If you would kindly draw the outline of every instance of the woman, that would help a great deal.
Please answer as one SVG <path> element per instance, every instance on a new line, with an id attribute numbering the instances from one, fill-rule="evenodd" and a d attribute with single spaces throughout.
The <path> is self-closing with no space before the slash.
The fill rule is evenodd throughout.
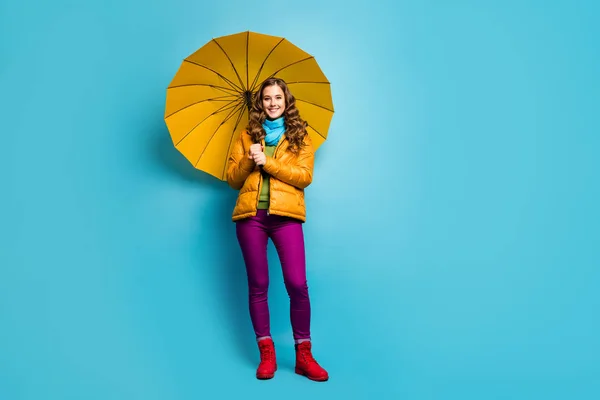
<path id="1" fill-rule="evenodd" d="M 281 263 L 285 285 L 290 298 L 290 316 L 295 343 L 296 357 L 295 372 L 317 381 L 326 381 L 329 375 L 315 360 L 311 352 L 310 321 L 310 304 L 306 276 L 304 241 L 302 225 L 306 220 L 304 189 L 312 182 L 314 151 L 306 129 L 307 123 L 301 119 L 294 98 L 285 82 L 277 78 L 269 78 L 261 86 L 252 100 L 248 126 L 241 134 L 232 151 L 228 161 L 227 179 L 230 186 L 239 191 L 232 218 L 236 225 L 236 233 L 245 263 L 249 288 L 249 310 L 258 345 L 261 360 L 256 372 L 257 379 L 269 379 L 273 377 L 277 368 L 274 345 L 270 332 L 270 322 L 267 298 L 269 279 L 267 260 L 267 244 L 269 238 L 273 241 Z"/>

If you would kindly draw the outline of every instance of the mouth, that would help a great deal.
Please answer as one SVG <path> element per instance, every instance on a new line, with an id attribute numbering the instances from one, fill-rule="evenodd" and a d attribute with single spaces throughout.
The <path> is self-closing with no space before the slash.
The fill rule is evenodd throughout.
<path id="1" fill-rule="evenodd" d="M 279 107 L 275 108 L 269 108 L 268 111 L 272 113 L 275 112 L 277 112 L 279 109 Z"/>

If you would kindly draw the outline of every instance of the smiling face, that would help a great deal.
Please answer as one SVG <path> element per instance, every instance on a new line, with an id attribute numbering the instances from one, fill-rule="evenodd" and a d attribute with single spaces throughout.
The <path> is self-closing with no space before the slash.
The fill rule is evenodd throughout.
<path id="1" fill-rule="evenodd" d="M 277 85 L 272 85 L 264 88 L 262 96 L 262 104 L 263 108 L 269 119 L 276 119 L 280 117 L 285 110 L 285 98 L 283 90 Z"/>

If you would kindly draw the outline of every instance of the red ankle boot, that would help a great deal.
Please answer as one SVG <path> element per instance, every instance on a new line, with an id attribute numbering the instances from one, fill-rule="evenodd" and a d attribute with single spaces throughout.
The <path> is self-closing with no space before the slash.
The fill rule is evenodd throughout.
<path id="1" fill-rule="evenodd" d="M 311 352 L 311 341 L 305 341 L 295 345 L 296 353 L 296 361 L 295 372 L 298 374 L 303 375 L 312 380 L 317 381 L 327 381 L 329 377 L 327 371 L 320 366 L 314 358 Z"/>
<path id="2" fill-rule="evenodd" d="M 256 372 L 256 377 L 259 379 L 270 379 L 274 377 L 275 372 L 277 369 L 276 358 L 274 344 L 271 338 L 266 338 L 258 341 L 258 345 L 260 353 L 260 358 L 261 360 Z"/>

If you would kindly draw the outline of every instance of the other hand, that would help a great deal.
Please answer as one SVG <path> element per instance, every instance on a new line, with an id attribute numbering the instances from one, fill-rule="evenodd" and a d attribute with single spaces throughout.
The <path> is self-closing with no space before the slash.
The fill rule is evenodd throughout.
<path id="1" fill-rule="evenodd" d="M 260 143 L 256 143 L 251 145 L 249 151 L 249 158 L 253 159 L 254 154 L 259 153 L 264 151 L 263 147 Z"/>
<path id="2" fill-rule="evenodd" d="M 262 152 L 257 152 L 259 153 L 254 153 L 252 157 L 256 164 L 260 166 L 264 165 L 266 162 L 266 155 Z"/>

